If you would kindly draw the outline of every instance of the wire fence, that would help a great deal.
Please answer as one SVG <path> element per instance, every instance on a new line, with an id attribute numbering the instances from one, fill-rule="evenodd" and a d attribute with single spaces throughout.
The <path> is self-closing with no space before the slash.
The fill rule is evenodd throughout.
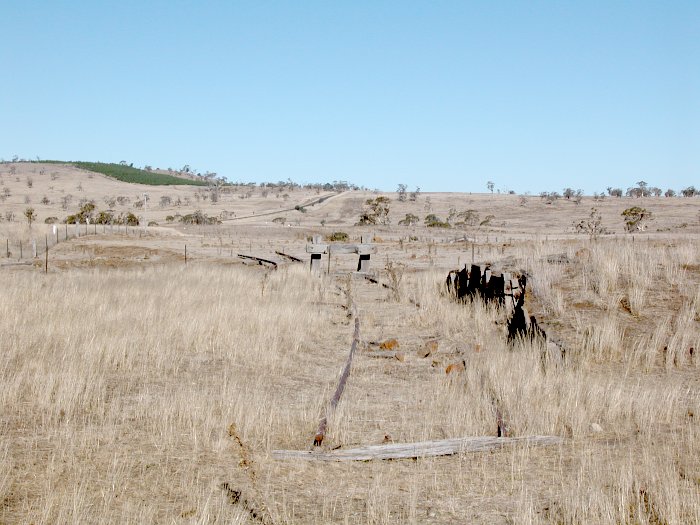
<path id="1" fill-rule="evenodd" d="M 0 249 L 0 258 L 8 261 L 25 262 L 45 257 L 46 253 L 59 244 L 74 239 L 101 234 L 111 234 L 133 236 L 141 236 L 144 228 L 135 226 L 112 224 L 56 224 L 47 232 L 41 232 L 19 239 L 6 237 Z"/>

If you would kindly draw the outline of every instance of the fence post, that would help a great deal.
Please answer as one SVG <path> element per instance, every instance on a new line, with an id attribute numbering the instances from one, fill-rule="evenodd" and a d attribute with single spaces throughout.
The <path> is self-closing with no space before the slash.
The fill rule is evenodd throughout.
<path id="1" fill-rule="evenodd" d="M 9 246 L 9 239 L 6 239 L 6 255 L 8 259 L 10 257 Z"/>
<path id="2" fill-rule="evenodd" d="M 48 236 L 46 236 L 45 239 L 45 273 L 49 272 L 48 271 Z"/>
<path id="3" fill-rule="evenodd" d="M 32 250 L 33 258 L 37 258 L 37 251 L 36 240 L 34 239 L 32 239 Z"/>
<path id="4" fill-rule="evenodd" d="M 20 255 L 19 259 L 20 261 L 23 257 L 23 251 L 22 242 L 21 240 L 19 241 Z"/>

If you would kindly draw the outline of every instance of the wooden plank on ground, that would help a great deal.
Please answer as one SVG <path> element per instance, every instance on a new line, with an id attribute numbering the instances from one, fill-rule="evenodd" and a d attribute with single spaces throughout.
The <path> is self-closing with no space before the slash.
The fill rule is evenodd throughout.
<path id="1" fill-rule="evenodd" d="M 339 449 L 327 452 L 299 450 L 272 450 L 273 459 L 289 460 L 334 461 L 359 461 L 422 458 L 492 450 L 506 446 L 518 444 L 532 446 L 556 445 L 564 442 L 563 438 L 556 436 L 531 436 L 503 438 L 485 436 L 481 437 L 468 437 L 411 443 L 372 445 L 350 449 Z"/>
<path id="2" fill-rule="evenodd" d="M 242 254 L 238 254 L 238 257 L 243 259 L 256 261 L 257 263 L 261 265 L 266 264 L 271 266 L 274 268 L 278 267 L 277 266 L 277 262 L 262 258 L 254 256 Z"/>
<path id="3" fill-rule="evenodd" d="M 299 258 L 281 251 L 275 251 L 276 254 L 280 256 L 293 262 L 303 262 L 303 260 Z"/>
<path id="4" fill-rule="evenodd" d="M 320 420 L 318 429 L 314 437 L 314 446 L 320 446 L 324 440 L 327 427 L 328 419 L 335 409 L 343 392 L 350 373 L 353 358 L 359 344 L 360 332 L 360 323 L 359 318 L 355 312 L 355 324 L 353 338 L 350 351 L 344 368 L 342 372 L 335 392 L 331 400 L 325 415 Z"/>

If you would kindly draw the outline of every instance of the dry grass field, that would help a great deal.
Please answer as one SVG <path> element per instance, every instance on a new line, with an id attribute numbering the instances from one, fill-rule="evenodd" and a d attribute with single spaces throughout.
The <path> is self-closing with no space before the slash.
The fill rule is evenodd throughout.
<path id="1" fill-rule="evenodd" d="M 700 235 L 697 198 L 585 199 L 580 203 L 507 195 L 420 194 L 415 202 L 392 199 L 389 226 L 354 226 L 371 192 L 319 193 L 294 188 L 285 197 L 237 188 L 214 203 L 195 197 L 197 187 L 144 187 L 57 166 L 0 165 L 2 221 L 0 225 L 0 523 L 61 523 L 405 523 L 700 524 Z M 496 397 L 511 436 L 550 435 L 564 439 L 555 446 L 509 445 L 499 449 L 431 458 L 338 462 L 275 459 L 273 450 L 311 450 L 314 434 L 335 389 L 352 341 L 355 314 L 360 319 L 360 344 L 345 391 L 329 422 L 323 450 L 497 434 Z M 526 306 L 566 357 L 553 360 L 538 341 L 506 342 L 507 310 L 478 301 L 459 304 L 445 292 L 446 273 L 472 261 L 529 275 Z M 143 213 L 158 226 L 123 228 L 72 226 L 59 225 L 58 242 L 44 218 L 76 213 L 80 198 L 92 199 L 101 210 L 107 197 L 128 196 L 115 211 Z M 343 230 L 352 243 L 373 232 L 377 251 L 370 263 L 379 285 L 356 274 L 357 255 L 324 256 L 319 277 L 308 272 L 307 238 Z M 452 209 L 494 217 L 485 224 L 446 229 L 424 227 L 421 220 L 429 212 L 445 219 Z M 652 210 L 655 218 L 644 232 L 624 234 L 621 210 L 636 205 Z M 165 216 L 197 210 L 224 218 L 221 224 L 206 226 L 167 224 Z M 610 234 L 594 239 L 574 232 L 573 222 L 587 217 L 595 206 Z M 16 247 L 49 243 L 48 273 L 42 259 Z M 279 260 L 277 270 L 242 260 L 238 253 Z M 132 206 L 144 191 L 152 196 L 146 213 Z M 39 216 L 30 229 L 21 213 L 31 205 Z M 408 212 L 422 218 L 418 225 L 397 225 Z M 398 356 L 378 346 L 391 338 L 398 342 Z M 183 205 L 159 206 L 161 196 L 179 197 Z M 276 250 L 304 259 L 302 263 L 284 262 Z M 64 211 L 61 197 L 74 195 Z"/>

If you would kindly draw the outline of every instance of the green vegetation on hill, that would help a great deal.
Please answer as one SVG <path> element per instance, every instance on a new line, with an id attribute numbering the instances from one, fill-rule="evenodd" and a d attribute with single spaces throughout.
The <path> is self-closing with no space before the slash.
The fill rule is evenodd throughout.
<path id="1" fill-rule="evenodd" d="M 184 185 L 205 186 L 207 182 L 173 176 L 168 174 L 154 173 L 122 164 L 109 163 L 73 161 L 69 162 L 57 161 L 41 161 L 41 162 L 71 165 L 76 167 L 108 176 L 124 182 L 151 185 Z"/>

